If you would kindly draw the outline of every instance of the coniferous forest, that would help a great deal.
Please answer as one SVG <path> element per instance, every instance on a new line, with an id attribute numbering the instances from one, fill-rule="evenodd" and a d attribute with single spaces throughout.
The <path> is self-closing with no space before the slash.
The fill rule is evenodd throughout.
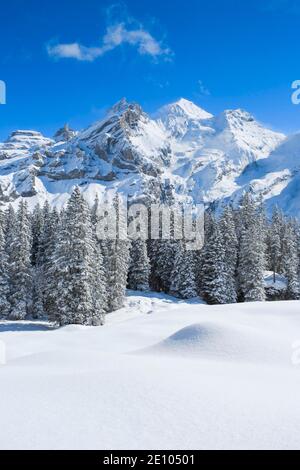
<path id="1" fill-rule="evenodd" d="M 130 241 L 124 237 L 98 239 L 96 228 L 99 223 L 98 208 L 100 203 L 97 198 L 91 208 L 76 187 L 64 210 L 58 211 L 46 202 L 43 207 L 38 206 L 30 213 L 25 202 L 21 201 L 16 212 L 12 206 L 0 213 L 0 310 L 2 318 L 11 320 L 46 319 L 59 325 L 76 324 L 97 326 L 103 324 L 106 314 L 122 307 L 126 289 L 146 291 L 151 290 L 164 292 L 183 299 L 193 298 L 199 296 L 210 304 L 225 304 L 244 302 L 289 299 L 300 299 L 299 275 L 300 261 L 300 227 L 296 220 L 288 218 L 275 206 L 271 219 L 267 217 L 263 204 L 254 203 L 249 192 L 244 195 L 238 207 L 227 206 L 218 217 L 211 208 L 205 212 L 205 240 L 202 250 L 187 250 L 184 239 L 137 239 Z M 278 274 L 286 279 L 286 287 L 283 292 L 267 292 L 264 282 L 265 271 L 273 271 L 275 281 Z M 126 231 L 127 221 L 118 216 L 118 227 Z"/>

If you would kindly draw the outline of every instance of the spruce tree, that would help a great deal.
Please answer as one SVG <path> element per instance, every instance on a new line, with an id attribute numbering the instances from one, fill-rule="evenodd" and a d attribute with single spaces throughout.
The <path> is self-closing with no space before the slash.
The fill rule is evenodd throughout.
<path id="1" fill-rule="evenodd" d="M 298 271 L 298 267 L 299 263 L 298 254 L 297 238 L 295 230 L 293 225 L 291 221 L 287 221 L 284 227 L 284 230 L 282 242 L 282 257 L 283 273 L 286 277 L 288 282 L 286 295 L 288 300 L 298 300 L 300 297 L 300 291 Z"/>
<path id="2" fill-rule="evenodd" d="M 262 204 L 257 207 L 250 193 L 248 192 L 243 196 L 238 214 L 236 220 L 236 225 L 238 228 L 239 246 L 238 253 L 238 292 L 241 301 L 264 301 L 266 297 L 264 286 L 264 274 L 267 266 L 266 259 L 266 232 L 265 228 L 266 221 Z"/>
<path id="3" fill-rule="evenodd" d="M 238 275 L 240 292 L 243 300 L 247 302 L 254 301 L 264 301 L 266 298 L 264 286 L 265 256 L 265 245 L 260 233 L 260 228 L 254 219 L 252 223 L 244 227 L 241 236 L 239 251 L 239 258 Z"/>
<path id="4" fill-rule="evenodd" d="M 32 305 L 32 280 L 31 257 L 31 243 L 32 239 L 31 234 L 30 218 L 26 203 L 22 200 L 19 205 L 18 211 L 15 220 L 12 220 L 13 226 L 8 235 L 11 245 L 9 251 L 9 263 L 10 291 L 9 300 L 11 305 L 9 318 L 13 320 L 24 320 L 27 315 L 31 313 Z M 10 210 L 10 214 L 14 217 Z"/>
<path id="5" fill-rule="evenodd" d="M 38 256 L 41 274 L 41 292 L 43 311 L 49 318 L 54 316 L 56 311 L 56 285 L 55 280 L 52 275 L 53 269 L 53 255 L 55 250 L 57 237 L 58 237 L 60 226 L 60 215 L 55 207 L 51 212 L 50 204 L 46 202 L 43 208 L 43 216 L 44 222 L 43 227 L 43 231 L 41 236 L 40 249 Z"/>
<path id="6" fill-rule="evenodd" d="M 10 312 L 10 305 L 8 301 L 10 290 L 10 281 L 8 271 L 8 257 L 6 251 L 5 239 L 3 230 L 1 222 L 0 224 L 0 317 L 6 318 Z"/>
<path id="7" fill-rule="evenodd" d="M 57 286 L 55 292 L 56 297 L 55 308 L 50 314 L 50 319 L 62 325 L 70 324 L 93 325 L 103 324 L 106 301 L 104 278 L 100 265 L 102 261 L 100 252 L 97 250 L 89 208 L 77 186 L 73 192 L 68 202 L 67 207 L 60 225 L 52 261 L 52 284 Z"/>
<path id="8" fill-rule="evenodd" d="M 208 303 L 215 304 L 225 304 L 228 300 L 227 295 L 226 278 L 226 274 L 224 261 L 225 255 L 225 251 L 221 233 L 215 217 L 211 216 L 210 221 L 209 233 L 206 234 L 206 238 L 202 254 L 200 292 L 203 297 Z"/>
<path id="9" fill-rule="evenodd" d="M 148 245 L 149 247 L 149 253 L 151 269 L 150 281 L 150 285 L 153 290 L 162 291 L 166 293 L 170 293 L 171 283 L 171 278 L 174 267 L 174 263 L 176 258 L 180 243 L 180 238 L 175 236 L 175 223 L 178 225 L 176 229 L 181 231 L 181 240 L 183 237 L 183 225 L 180 211 L 182 210 L 176 206 L 173 210 L 170 208 L 170 232 L 167 238 L 163 238 L 163 229 L 162 225 L 163 221 L 160 217 L 158 231 L 159 238 L 151 240 Z"/>
<path id="10" fill-rule="evenodd" d="M 227 206 L 224 211 L 220 223 L 220 228 L 222 236 L 224 251 L 224 268 L 226 276 L 226 289 L 227 303 L 235 303 L 237 300 L 237 289 L 236 276 L 237 272 L 238 252 L 238 242 L 234 218 L 234 214 L 233 210 L 231 206 Z"/>
<path id="11" fill-rule="evenodd" d="M 149 287 L 150 264 L 147 249 L 147 245 L 145 240 L 141 239 L 133 240 L 131 244 L 130 255 L 130 259 L 128 277 L 128 288 L 133 290 L 148 291 Z"/>
<path id="12" fill-rule="evenodd" d="M 42 237 L 44 221 L 43 212 L 39 204 L 37 204 L 34 209 L 32 214 L 30 218 L 31 222 L 32 240 L 32 265 L 35 266 L 39 263 L 38 262 L 37 258 L 40 253 L 40 245 Z"/>
<path id="13" fill-rule="evenodd" d="M 104 265 L 106 272 L 107 283 L 108 311 L 114 311 L 123 307 L 124 303 L 127 284 L 127 280 L 129 267 L 130 251 L 130 242 L 127 236 L 127 218 L 125 213 L 126 207 L 118 194 L 114 197 L 111 208 L 112 215 L 115 219 L 116 225 L 116 232 L 113 237 L 109 235 L 101 242 L 102 250 L 102 254 L 104 258 Z"/>
<path id="14" fill-rule="evenodd" d="M 175 296 L 184 299 L 188 299 L 192 298 L 197 297 L 197 289 L 195 271 L 195 252 L 191 250 L 187 250 L 184 245 L 184 243 L 180 243 L 178 247 L 173 269 L 171 277 L 171 282 L 170 293 Z"/>
<path id="15" fill-rule="evenodd" d="M 274 282 L 276 278 L 276 273 L 280 273 L 282 270 L 282 240 L 284 221 L 283 215 L 277 206 L 273 211 L 271 225 L 269 231 L 269 247 L 270 267 L 273 272 Z"/>
<path id="16" fill-rule="evenodd" d="M 44 284 L 42 258 L 43 254 L 42 249 L 42 238 L 44 230 L 44 213 L 39 204 L 37 204 L 30 218 L 31 222 L 32 242 L 32 257 L 31 257 L 33 269 L 32 268 L 33 286 L 33 294 L 32 292 L 33 299 L 32 316 L 36 319 L 44 319 L 43 294 L 43 282 Z"/>

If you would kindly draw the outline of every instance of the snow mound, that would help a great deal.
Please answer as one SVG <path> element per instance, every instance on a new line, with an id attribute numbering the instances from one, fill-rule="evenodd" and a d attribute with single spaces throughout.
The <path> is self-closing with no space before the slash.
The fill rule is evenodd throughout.
<path id="1" fill-rule="evenodd" d="M 283 360 L 281 344 L 276 341 L 272 341 L 259 331 L 254 328 L 222 324 L 218 325 L 208 322 L 191 325 L 179 330 L 159 343 L 145 350 L 146 352 L 170 355 L 191 356 L 198 358 L 200 356 L 204 359 L 215 359 L 227 361 L 242 361 L 252 363 L 273 362 L 277 364 Z"/>
<path id="2" fill-rule="evenodd" d="M 1 413 L 0 449 L 52 449 L 103 450 L 146 449 L 255 450 L 294 450 L 300 447 L 300 393 L 298 344 L 300 327 L 300 301 L 255 303 L 214 306 L 184 302 L 163 294 L 129 292 L 124 308 L 107 316 L 106 326 L 96 328 L 73 325 L 55 330 L 43 323 L 23 322 L 17 327 L 11 322 L 0 322 L 0 338 L 6 350 L 6 364 L 0 365 Z"/>

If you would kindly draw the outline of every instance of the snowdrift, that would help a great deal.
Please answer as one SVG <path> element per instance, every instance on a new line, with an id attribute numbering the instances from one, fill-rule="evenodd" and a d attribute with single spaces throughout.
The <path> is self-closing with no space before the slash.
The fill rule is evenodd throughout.
<path id="1" fill-rule="evenodd" d="M 0 449 L 269 449 L 300 449 L 300 350 L 300 302 L 278 302 L 215 306 L 183 302 L 164 295 L 130 293 L 125 308 L 108 316 L 105 327 L 90 327 L 70 326 L 59 329 L 48 329 L 44 324 L 36 325 L 26 321 L 16 329 L 12 323 L 0 323 L 0 339 L 6 348 L 6 365 L 0 366 L 1 414 Z"/>
<path id="2" fill-rule="evenodd" d="M 185 327 L 156 345 L 149 348 L 144 352 L 162 354 L 171 354 L 183 356 L 212 359 L 224 361 L 243 361 L 253 363 L 260 363 L 267 362 L 277 364 L 287 360 L 283 353 L 280 341 L 267 338 L 265 334 L 254 328 L 244 328 L 233 325 L 228 326 L 226 325 L 218 326 L 213 323 L 196 324 Z"/>

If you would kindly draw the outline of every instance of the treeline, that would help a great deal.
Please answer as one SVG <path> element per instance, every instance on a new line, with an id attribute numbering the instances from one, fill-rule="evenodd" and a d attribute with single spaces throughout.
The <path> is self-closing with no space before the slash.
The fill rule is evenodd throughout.
<path id="1" fill-rule="evenodd" d="M 281 274 L 287 279 L 287 286 L 284 297 L 288 299 L 300 299 L 299 277 L 300 231 L 297 221 L 285 217 L 279 209 L 275 208 L 271 221 L 267 218 L 262 204 L 256 205 L 248 193 L 244 195 L 238 208 L 227 206 L 219 218 L 209 209 L 205 215 L 205 241 L 202 250 L 188 250 L 184 239 L 153 240 L 141 239 L 131 241 L 120 235 L 127 232 L 127 221 L 122 217 L 117 196 L 112 202 L 117 218 L 118 231 L 115 238 L 99 238 L 97 229 L 103 221 L 100 215 L 98 199 L 90 209 L 77 187 L 70 198 L 66 207 L 60 213 L 46 202 L 42 208 L 38 204 L 31 214 L 25 202 L 21 201 L 16 212 L 11 205 L 6 212 L 0 212 L 0 314 L 2 318 L 13 320 L 36 319 L 47 319 L 60 325 L 73 324 L 100 325 L 104 322 L 105 314 L 122 307 L 126 289 L 162 291 L 184 299 L 200 296 L 210 303 L 217 304 L 266 300 L 264 274 L 266 270 Z"/>
<path id="2" fill-rule="evenodd" d="M 0 234 L 0 311 L 2 317 L 12 320 L 23 320 L 27 318 L 44 319 L 63 325 L 70 324 L 99 325 L 103 323 L 105 314 L 123 306 L 129 266 L 129 242 L 120 239 L 100 241 L 96 236 L 97 216 L 96 206 L 92 211 L 76 187 L 65 209 L 59 212 L 46 202 L 43 208 L 38 205 L 31 214 L 25 202 L 21 201 L 16 213 L 11 205 L 5 214 L 1 213 Z"/>
<path id="3" fill-rule="evenodd" d="M 265 301 L 267 296 L 264 281 L 266 271 L 273 271 L 275 280 L 278 273 L 286 278 L 287 286 L 282 298 L 289 300 L 295 300 L 300 298 L 300 286 L 299 282 L 300 266 L 300 227 L 298 221 L 284 216 L 280 209 L 275 206 L 271 219 L 266 216 L 264 205 L 255 203 L 250 194 L 246 193 L 240 201 L 239 207 L 234 208 L 229 204 L 218 218 L 212 210 L 205 211 L 205 240 L 203 248 L 198 251 L 186 251 L 184 241 L 150 241 L 150 257 L 152 268 L 152 287 L 186 299 L 196 296 L 200 296 L 210 304 L 220 304 L 256 301 Z"/>

